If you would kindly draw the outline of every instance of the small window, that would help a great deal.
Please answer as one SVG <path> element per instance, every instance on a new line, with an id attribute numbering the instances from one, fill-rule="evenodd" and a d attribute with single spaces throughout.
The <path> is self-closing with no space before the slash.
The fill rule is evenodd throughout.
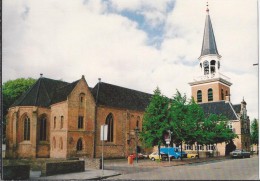
<path id="1" fill-rule="evenodd" d="M 30 120 L 28 116 L 26 116 L 24 120 L 24 140 L 30 140 Z"/>
<path id="2" fill-rule="evenodd" d="M 56 127 L 56 115 L 54 118 L 53 128 L 55 129 Z"/>
<path id="3" fill-rule="evenodd" d="M 61 136 L 60 138 L 60 148 L 62 151 L 63 147 L 63 141 Z"/>
<path id="4" fill-rule="evenodd" d="M 84 105 L 85 99 L 85 94 L 83 93 L 82 92 L 79 96 L 79 105 L 81 109 Z"/>
<path id="5" fill-rule="evenodd" d="M 200 102 L 202 102 L 202 92 L 203 91 L 199 90 L 197 92 L 197 100 L 198 104 Z"/>
<path id="6" fill-rule="evenodd" d="M 198 150 L 204 150 L 204 146 L 199 144 L 200 145 L 196 145 L 195 148 L 196 151 L 198 147 Z"/>
<path id="7" fill-rule="evenodd" d="M 215 146 L 211 144 L 209 145 L 207 145 L 207 150 L 211 150 L 209 151 L 214 150 L 215 150 Z"/>
<path id="8" fill-rule="evenodd" d="M 224 91 L 225 90 L 221 89 L 221 100 L 224 100 Z"/>
<path id="9" fill-rule="evenodd" d="M 64 128 L 63 127 L 64 122 L 64 118 L 65 117 L 61 116 L 60 129 Z"/>
<path id="10" fill-rule="evenodd" d="M 44 118 L 41 118 L 40 123 L 40 141 L 46 141 L 46 130 L 47 132 L 46 123 L 46 117 L 42 117 Z"/>
<path id="11" fill-rule="evenodd" d="M 78 129 L 82 129 L 83 127 L 83 116 L 79 116 L 78 119 Z"/>
<path id="12" fill-rule="evenodd" d="M 186 144 L 185 146 L 185 150 L 193 150 L 193 146 L 189 144 Z"/>
<path id="13" fill-rule="evenodd" d="M 83 148 L 83 146 L 82 139 L 80 138 L 77 143 L 77 151 L 81 151 Z"/>
<path id="14" fill-rule="evenodd" d="M 208 101 L 213 101 L 213 91 L 210 87 L 210 89 L 208 89 Z"/>
<path id="15" fill-rule="evenodd" d="M 211 60 L 210 63 L 211 74 L 214 74 L 215 72 L 215 67 L 216 61 L 215 60 Z"/>

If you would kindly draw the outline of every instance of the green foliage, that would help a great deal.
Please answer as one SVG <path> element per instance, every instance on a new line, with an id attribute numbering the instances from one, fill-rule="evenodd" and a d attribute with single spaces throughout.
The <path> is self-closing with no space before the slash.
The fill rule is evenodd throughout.
<path id="1" fill-rule="evenodd" d="M 255 144 L 258 145 L 259 141 L 259 124 L 257 119 L 255 119 L 252 121 L 250 133 L 251 144 Z"/>
<path id="2" fill-rule="evenodd" d="M 171 141 L 178 145 L 182 144 L 184 142 L 188 144 L 192 144 L 196 143 L 201 145 L 205 145 L 214 144 L 225 142 L 229 143 L 238 136 L 231 130 L 227 127 L 228 120 L 225 116 L 212 114 L 206 117 L 202 109 L 193 99 L 189 100 L 187 99 L 186 95 L 182 95 L 178 90 L 171 100 L 161 94 L 161 93 L 158 87 L 154 92 L 154 94 L 148 107 L 144 115 L 143 126 L 143 130 L 141 134 L 141 138 L 146 146 L 152 146 L 164 144 L 165 146 L 165 141 L 163 135 L 169 130 L 172 132 L 171 137 Z"/>
<path id="3" fill-rule="evenodd" d="M 22 92 L 23 93 L 36 82 L 36 80 L 32 78 L 26 78 L 28 79 L 22 78 L 17 78 L 19 79 L 12 80 L 6 81 L 8 82 L 3 83 L 2 89 L 3 93 L 3 109 L 4 115 L 6 114 L 8 109 L 14 102 L 17 98 L 21 96 Z"/>
<path id="4" fill-rule="evenodd" d="M 140 133 L 140 137 L 143 142 L 147 147 L 151 147 L 157 145 L 159 145 L 164 142 L 164 140 L 163 136 L 165 132 L 165 130 L 167 130 L 169 126 L 167 116 L 168 112 L 169 100 L 168 98 L 162 95 L 158 87 L 157 87 L 155 91 L 154 90 L 154 95 L 152 96 L 151 101 L 144 114 L 142 129 L 142 132 Z"/>
<path id="5" fill-rule="evenodd" d="M 8 111 L 8 109 L 14 102 L 17 99 L 28 89 L 36 82 L 36 80 L 32 78 L 26 78 L 28 79 L 22 78 L 17 78 L 19 79 L 12 80 L 6 81 L 8 82 L 3 83 L 2 87 L 3 101 L 3 116 L 4 114 L 3 121 L 3 140 L 5 143 L 5 131 L 6 119 L 5 117 Z"/>

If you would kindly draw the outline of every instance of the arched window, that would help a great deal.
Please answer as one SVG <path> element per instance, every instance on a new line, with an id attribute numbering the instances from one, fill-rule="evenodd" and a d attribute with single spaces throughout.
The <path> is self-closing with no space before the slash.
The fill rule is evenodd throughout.
<path id="1" fill-rule="evenodd" d="M 202 92 L 203 91 L 199 90 L 197 92 L 197 102 L 202 102 Z"/>
<path id="2" fill-rule="evenodd" d="M 56 127 L 56 115 L 54 118 L 53 128 L 55 129 Z"/>
<path id="3" fill-rule="evenodd" d="M 224 100 L 224 91 L 225 90 L 221 89 L 221 100 Z"/>
<path id="4" fill-rule="evenodd" d="M 84 118 L 83 120 L 84 117 L 82 116 L 78 116 L 78 129 L 82 129 L 83 128 L 83 124 L 84 120 L 83 122 Z"/>
<path id="5" fill-rule="evenodd" d="M 83 145 L 81 137 L 77 142 L 77 151 L 81 151 L 83 149 Z"/>
<path id="6" fill-rule="evenodd" d="M 204 75 L 208 75 L 209 73 L 209 62 L 207 60 L 203 62 L 204 71 Z"/>
<path id="7" fill-rule="evenodd" d="M 228 96 L 228 91 L 226 91 L 226 96 Z"/>
<path id="8" fill-rule="evenodd" d="M 28 116 L 26 116 L 24 120 L 24 140 L 30 140 L 30 120 Z"/>
<path id="9" fill-rule="evenodd" d="M 213 91 L 210 87 L 210 89 L 208 89 L 208 101 L 213 101 Z"/>
<path id="10" fill-rule="evenodd" d="M 85 98 L 85 94 L 84 93 L 80 93 L 79 98 L 79 104 L 80 108 L 84 106 Z"/>
<path id="11" fill-rule="evenodd" d="M 136 128 L 139 128 L 140 117 L 138 116 L 137 115 Z"/>
<path id="12" fill-rule="evenodd" d="M 47 137 L 46 135 L 47 127 L 46 129 L 47 123 L 46 117 L 42 117 L 44 118 L 41 118 L 40 123 L 40 141 L 46 141 Z"/>
<path id="13" fill-rule="evenodd" d="M 215 73 L 215 67 L 216 61 L 215 60 L 211 60 L 210 63 L 210 69 L 212 74 Z"/>
<path id="14" fill-rule="evenodd" d="M 106 121 L 107 126 L 108 124 L 108 130 L 107 141 L 109 142 L 113 142 L 113 115 L 111 113 L 107 116 Z"/>
<path id="15" fill-rule="evenodd" d="M 64 118 L 65 117 L 61 116 L 60 129 L 64 128 L 63 127 L 64 122 Z"/>

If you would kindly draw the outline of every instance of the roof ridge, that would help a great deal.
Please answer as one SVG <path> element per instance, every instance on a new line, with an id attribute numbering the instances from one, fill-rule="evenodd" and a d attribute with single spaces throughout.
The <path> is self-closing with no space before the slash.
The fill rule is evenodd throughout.
<path id="1" fill-rule="evenodd" d="M 120 86 L 108 83 L 104 82 L 100 82 L 102 85 L 102 83 L 113 86 L 125 89 L 132 91 L 134 91 L 146 94 L 152 95 L 154 94 L 144 92 L 142 91 L 137 90 L 133 89 Z M 98 85 L 98 84 L 99 83 L 95 84 Z M 95 85 L 95 87 L 96 87 L 96 86 Z"/>
<path id="2" fill-rule="evenodd" d="M 70 83 L 66 82 L 64 82 L 68 84 L 63 86 L 57 88 L 57 89 L 61 89 L 71 85 L 74 83 L 75 83 L 81 80 L 80 78 L 79 80 L 77 80 L 73 82 Z"/>

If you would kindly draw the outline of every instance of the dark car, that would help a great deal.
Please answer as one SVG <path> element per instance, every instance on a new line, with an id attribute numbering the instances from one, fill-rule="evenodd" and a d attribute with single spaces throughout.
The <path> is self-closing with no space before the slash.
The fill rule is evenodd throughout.
<path id="1" fill-rule="evenodd" d="M 250 152 L 249 152 L 242 150 L 237 149 L 231 152 L 230 153 L 231 158 L 250 158 Z"/>

